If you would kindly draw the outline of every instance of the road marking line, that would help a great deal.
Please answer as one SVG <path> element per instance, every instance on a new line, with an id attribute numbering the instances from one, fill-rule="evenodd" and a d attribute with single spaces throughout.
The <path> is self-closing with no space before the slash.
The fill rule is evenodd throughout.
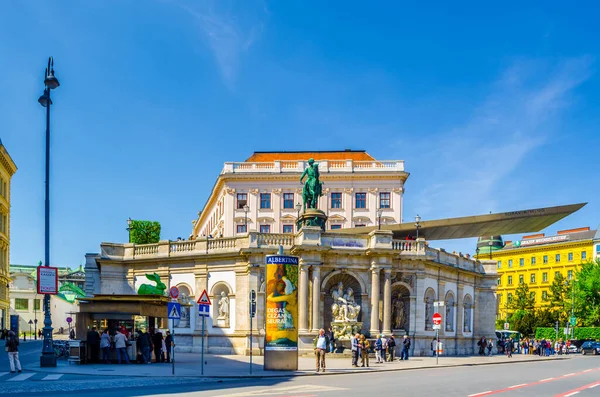
<path id="1" fill-rule="evenodd" d="M 42 381 L 55 380 L 57 380 L 61 378 L 64 374 L 50 374 L 43 378 Z"/>
<path id="2" fill-rule="evenodd" d="M 9 372 L 0 372 L 0 377 L 5 375 L 9 374 Z"/>
<path id="3" fill-rule="evenodd" d="M 486 392 L 482 392 L 474 394 L 469 395 L 468 397 L 474 397 L 484 395 L 488 393 L 491 393 L 491 391 L 484 391 Z"/>
<path id="4" fill-rule="evenodd" d="M 23 373 L 25 374 L 20 374 L 14 377 L 7 380 L 8 381 L 23 381 L 35 375 L 35 373 Z"/>
<path id="5" fill-rule="evenodd" d="M 589 389 L 599 386 L 600 384 L 596 384 L 589 386 L 588 389 Z"/>
<path id="6" fill-rule="evenodd" d="M 562 376 L 565 377 L 569 377 L 577 374 L 575 373 L 570 373 Z"/>
<path id="7" fill-rule="evenodd" d="M 554 379 L 556 378 L 547 378 L 539 381 L 540 382 L 544 382 L 549 381 Z"/>
<path id="8" fill-rule="evenodd" d="M 507 388 L 510 389 L 517 388 L 522 386 L 526 386 L 528 384 L 521 384 L 517 385 L 514 385 Z"/>
<path id="9" fill-rule="evenodd" d="M 586 370 L 582 371 L 585 373 L 593 371 L 593 369 L 588 369 Z"/>
<path id="10" fill-rule="evenodd" d="M 579 391 L 576 391 L 565 395 L 564 397 L 569 397 L 579 393 Z"/>
<path id="11" fill-rule="evenodd" d="M 574 395 L 578 393 L 583 390 L 595 387 L 596 386 L 600 385 L 600 382 L 596 381 L 596 382 L 591 383 L 572 390 L 568 391 L 564 393 L 555 395 L 555 397 L 569 397 Z"/>

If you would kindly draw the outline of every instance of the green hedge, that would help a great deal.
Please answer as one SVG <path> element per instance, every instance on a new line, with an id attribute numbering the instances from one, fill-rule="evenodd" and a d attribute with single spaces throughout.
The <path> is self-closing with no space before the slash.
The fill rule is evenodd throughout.
<path id="1" fill-rule="evenodd" d="M 574 331 L 574 335 L 575 339 L 591 339 L 600 340 L 600 327 L 575 327 Z M 556 333 L 555 329 L 550 327 L 536 327 L 535 339 L 555 339 Z M 559 327 L 559 338 L 564 338 L 565 336 L 563 333 L 564 327 Z"/>

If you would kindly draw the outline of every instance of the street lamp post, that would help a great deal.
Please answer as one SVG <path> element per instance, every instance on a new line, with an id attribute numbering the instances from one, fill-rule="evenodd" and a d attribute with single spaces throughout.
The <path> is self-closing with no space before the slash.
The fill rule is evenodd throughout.
<path id="1" fill-rule="evenodd" d="M 415 218 L 416 236 L 417 241 L 419 237 L 419 230 L 421 226 L 420 221 L 421 223 L 421 217 L 417 214 Z"/>
<path id="2" fill-rule="evenodd" d="M 30 319 L 28 323 L 29 325 L 30 337 L 30 341 L 31 339 L 31 334 L 33 321 Z"/>
<path id="3" fill-rule="evenodd" d="M 245 215 L 244 222 L 245 230 L 246 234 L 248 232 L 247 223 L 247 215 L 249 211 L 249 207 L 246 203 L 243 207 L 243 210 Z"/>
<path id="4" fill-rule="evenodd" d="M 381 230 L 381 219 L 383 211 L 382 207 L 377 209 L 378 223 L 378 230 Z"/>
<path id="5" fill-rule="evenodd" d="M 128 242 L 131 243 L 131 237 L 132 223 L 133 221 L 130 216 L 127 220 L 127 224 L 129 226 L 125 229 L 128 231 Z"/>
<path id="6" fill-rule="evenodd" d="M 295 207 L 297 211 L 296 231 L 297 233 L 300 229 L 300 211 L 302 208 L 302 204 L 301 204 L 298 202 Z"/>
<path id="7" fill-rule="evenodd" d="M 489 253 L 490 259 L 489 257 L 490 261 L 492 258 L 492 250 L 493 242 L 491 239 L 488 243 L 489 247 Z"/>
<path id="8" fill-rule="evenodd" d="M 41 105 L 46 108 L 46 145 L 45 150 L 46 154 L 45 163 L 45 259 L 45 267 L 50 267 L 50 219 L 49 215 L 50 209 L 49 199 L 50 177 L 50 109 L 52 104 L 51 97 L 51 90 L 55 89 L 60 85 L 57 79 L 54 75 L 53 62 L 53 58 L 49 57 L 48 64 L 45 72 L 44 81 L 44 94 L 37 100 Z M 44 325 L 43 332 L 44 338 L 42 352 L 40 359 L 40 367 L 56 367 L 56 359 L 52 345 L 52 333 L 53 329 L 52 326 L 50 300 L 50 295 L 46 294 L 44 297 Z"/>

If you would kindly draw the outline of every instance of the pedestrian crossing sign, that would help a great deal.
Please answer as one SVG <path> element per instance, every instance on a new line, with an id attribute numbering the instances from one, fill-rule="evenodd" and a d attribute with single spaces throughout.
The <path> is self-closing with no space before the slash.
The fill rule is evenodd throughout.
<path id="1" fill-rule="evenodd" d="M 176 320 L 181 319 L 181 308 L 179 303 L 175 302 L 168 302 L 168 319 L 174 319 Z"/>
<path id="2" fill-rule="evenodd" d="M 203 304 L 199 304 L 198 307 L 198 312 L 200 317 L 209 317 L 210 313 L 210 305 Z"/>

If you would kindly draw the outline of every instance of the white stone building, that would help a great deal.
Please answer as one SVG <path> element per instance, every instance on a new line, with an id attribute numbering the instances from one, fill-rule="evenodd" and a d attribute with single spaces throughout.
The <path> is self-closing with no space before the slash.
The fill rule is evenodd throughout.
<path id="1" fill-rule="evenodd" d="M 244 162 L 226 162 L 222 171 L 218 177 L 207 203 L 194 224 L 191 237 L 232 237 L 252 230 L 264 233 L 296 233 L 295 223 L 299 213 L 297 206 L 302 202 L 302 186 L 299 179 L 307 164 L 308 158 L 313 158 L 319 165 L 320 178 L 323 184 L 323 195 L 319 201 L 318 208 L 324 211 L 328 217 L 328 229 L 334 229 L 367 226 L 375 226 L 379 223 L 378 209 L 381 209 L 381 224 L 396 224 L 402 222 L 404 184 L 409 175 L 404 169 L 404 162 L 400 160 L 384 161 L 377 160 L 364 151 L 347 150 L 323 152 L 256 152 Z"/>

